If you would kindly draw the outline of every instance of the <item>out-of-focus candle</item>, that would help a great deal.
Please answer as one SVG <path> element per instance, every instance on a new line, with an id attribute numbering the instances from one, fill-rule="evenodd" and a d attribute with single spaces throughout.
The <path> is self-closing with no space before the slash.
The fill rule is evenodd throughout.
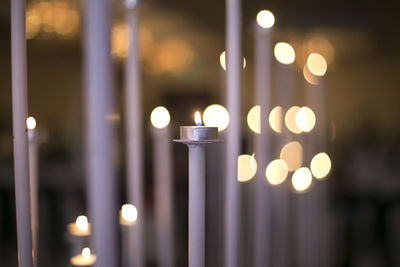
<path id="1" fill-rule="evenodd" d="M 68 224 L 68 231 L 71 235 L 78 236 L 89 236 L 91 232 L 91 227 L 86 216 L 82 215 L 80 215 L 80 217 L 79 215 L 74 223 L 72 223 Z"/>
<path id="2" fill-rule="evenodd" d="M 131 204 L 123 204 L 120 211 L 120 224 L 126 226 L 131 226 L 135 224 L 137 220 L 138 216 L 138 214 L 137 210 L 135 206 Z"/>
<path id="3" fill-rule="evenodd" d="M 91 253 L 90 248 L 86 247 L 84 249 L 83 247 L 81 254 L 74 256 L 70 259 L 70 263 L 75 266 L 89 266 L 93 265 L 96 261 L 96 255 L 92 254 Z"/>

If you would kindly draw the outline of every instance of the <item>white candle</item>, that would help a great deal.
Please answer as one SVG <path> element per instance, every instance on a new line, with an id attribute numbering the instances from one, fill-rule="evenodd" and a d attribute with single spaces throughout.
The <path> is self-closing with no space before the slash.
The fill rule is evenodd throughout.
<path id="1" fill-rule="evenodd" d="M 170 119 L 170 115 L 168 111 L 165 107 L 156 107 L 151 114 L 151 122 L 153 127 L 152 131 L 153 139 L 153 165 L 155 189 L 155 213 L 157 244 L 157 254 L 158 266 L 163 267 L 170 267 L 174 266 L 174 253 L 173 230 L 173 197 L 172 170 L 171 149 L 171 137 L 169 125 Z"/>
<path id="2" fill-rule="evenodd" d="M 11 0 L 11 31 L 12 93 L 13 133 L 14 157 L 15 202 L 16 208 L 17 236 L 19 262 L 19 266 L 28 267 L 33 266 L 31 221 L 30 204 L 29 169 L 28 142 L 26 122 L 27 116 L 27 82 L 26 59 L 25 4 L 25 0 Z"/>
<path id="3" fill-rule="evenodd" d="M 219 142 L 218 137 L 218 127 L 207 127 L 201 126 L 201 115 L 196 111 L 195 120 L 197 126 L 184 126 L 180 127 L 180 139 L 174 141 L 183 143 L 188 145 L 189 151 L 189 263 L 188 267 L 205 267 L 205 176 L 206 172 L 205 167 L 205 145 L 207 144 Z"/>
<path id="4" fill-rule="evenodd" d="M 256 134 L 254 140 L 255 157 L 258 164 L 258 170 L 254 184 L 254 244 L 254 267 L 265 267 L 269 265 L 271 255 L 270 236 L 270 230 L 271 196 L 270 198 L 271 191 L 265 178 L 265 170 L 268 164 L 272 159 L 270 142 L 271 144 L 270 132 L 267 122 L 271 104 L 271 78 L 271 56 L 272 52 L 271 47 L 271 28 L 274 23 L 274 16 L 270 11 L 265 10 L 258 12 L 257 19 L 257 23 L 255 29 L 255 104 L 260 106 L 260 134 Z"/>
<path id="5" fill-rule="evenodd" d="M 83 247 L 81 254 L 74 256 L 70 259 L 70 263 L 74 266 L 92 266 L 96 261 L 96 255 L 91 254 L 91 252 L 89 248 L 85 247 L 84 249 Z"/>
<path id="6" fill-rule="evenodd" d="M 85 23 L 84 27 L 85 39 L 85 85 L 86 93 L 85 97 L 86 121 L 87 160 L 89 204 L 89 213 L 92 223 L 92 234 L 91 238 L 94 251 L 97 257 L 96 267 L 103 267 L 117 266 L 119 257 L 117 237 L 118 211 L 116 189 L 117 181 L 115 177 L 113 151 L 114 131 L 113 122 L 109 119 L 109 115 L 114 113 L 114 102 L 113 83 L 110 44 L 110 15 L 111 11 L 110 0 L 87 0 L 85 8 Z"/>
<path id="7" fill-rule="evenodd" d="M 143 201 L 143 182 L 142 127 L 142 108 L 138 48 L 138 13 L 137 0 L 125 0 L 126 12 L 126 22 L 129 28 L 130 36 L 130 42 L 127 59 L 125 65 L 125 95 L 126 141 L 127 191 L 128 202 L 134 205 L 141 215 L 138 219 L 135 226 L 129 229 L 128 235 L 130 236 L 129 247 L 129 266 L 140 267 L 144 267 L 144 245 L 143 247 L 144 215 L 145 215 Z"/>
<path id="8" fill-rule="evenodd" d="M 237 162 L 240 151 L 240 121 L 241 105 L 240 100 L 241 90 L 242 59 L 241 52 L 242 48 L 241 43 L 241 0 L 226 0 L 226 52 L 227 74 L 227 106 L 230 116 L 230 123 L 227 129 L 226 142 L 226 184 L 225 207 L 225 240 L 224 267 L 236 267 L 238 263 L 238 233 L 239 227 L 238 223 L 239 219 L 239 188 L 237 178 L 238 167 Z"/>

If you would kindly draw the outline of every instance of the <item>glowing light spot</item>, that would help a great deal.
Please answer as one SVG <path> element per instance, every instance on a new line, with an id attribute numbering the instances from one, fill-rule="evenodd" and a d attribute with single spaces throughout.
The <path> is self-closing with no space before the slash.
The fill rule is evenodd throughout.
<path id="1" fill-rule="evenodd" d="M 76 221 L 76 225 L 79 230 L 83 231 L 87 231 L 89 227 L 89 225 L 87 217 L 83 215 L 81 215 L 77 217 Z"/>
<path id="2" fill-rule="evenodd" d="M 224 50 L 220 55 L 220 64 L 223 69 L 226 70 L 226 53 Z M 246 66 L 246 60 L 243 56 L 243 70 Z"/>
<path id="3" fill-rule="evenodd" d="M 200 126 L 202 125 L 202 121 L 201 117 L 200 112 L 196 111 L 194 117 L 195 122 L 196 126 Z"/>
<path id="4" fill-rule="evenodd" d="M 305 107 L 302 107 L 297 111 L 295 120 L 298 128 L 305 132 L 310 132 L 314 127 L 316 122 L 316 118 L 314 113 L 309 107 L 303 106 Z"/>
<path id="5" fill-rule="evenodd" d="M 257 163 L 254 157 L 254 154 L 252 155 L 243 154 L 238 157 L 238 181 L 240 182 L 244 182 L 248 181 L 252 179 L 256 173 L 257 169 Z"/>
<path id="6" fill-rule="evenodd" d="M 326 153 L 322 152 L 315 155 L 311 161 L 310 167 L 313 175 L 318 179 L 321 179 L 327 176 L 331 169 L 331 161 L 329 157 Z"/>
<path id="7" fill-rule="evenodd" d="M 36 121 L 34 117 L 28 117 L 26 120 L 26 124 L 28 129 L 31 130 L 35 129 L 36 127 Z"/>
<path id="8" fill-rule="evenodd" d="M 326 73 L 327 69 L 327 63 L 325 59 L 322 55 L 315 53 L 311 53 L 308 57 L 307 62 L 307 66 L 311 73 L 317 76 L 322 76 Z"/>
<path id="9" fill-rule="evenodd" d="M 138 215 L 137 209 L 134 205 L 130 204 L 123 204 L 121 210 L 121 215 L 124 220 L 130 223 L 132 223 L 136 222 Z"/>
<path id="10" fill-rule="evenodd" d="M 265 10 L 261 10 L 257 15 L 256 19 L 259 26 L 266 29 L 267 28 L 271 28 L 274 24 L 275 20 L 274 16 L 271 11 Z"/>
<path id="11" fill-rule="evenodd" d="M 295 52 L 293 48 L 290 44 L 284 42 L 280 42 L 275 45 L 274 52 L 275 57 L 280 63 L 285 64 L 290 64 L 294 62 L 295 58 Z"/>
<path id="12" fill-rule="evenodd" d="M 83 255 L 81 256 L 87 259 L 90 259 L 91 253 L 91 252 L 90 248 L 86 247 L 84 249 L 83 247 L 81 254 Z"/>
<path id="13" fill-rule="evenodd" d="M 203 115 L 203 119 L 205 126 L 214 127 L 218 127 L 218 131 L 222 131 L 228 127 L 230 119 L 229 113 L 225 107 L 221 105 L 215 104 L 209 106 L 204 110 Z"/>
<path id="14" fill-rule="evenodd" d="M 150 119 L 153 126 L 157 128 L 163 128 L 169 125 L 170 121 L 170 115 L 168 111 L 165 107 L 161 106 L 154 108 L 153 111 L 151 113 Z"/>
<path id="15" fill-rule="evenodd" d="M 35 37 L 40 31 L 41 26 L 42 22 L 39 10 L 36 8 L 28 8 L 26 11 L 26 39 L 31 39 Z"/>
<path id="16" fill-rule="evenodd" d="M 292 184 L 295 190 L 299 192 L 303 192 L 309 188 L 312 182 L 312 176 L 310 171 L 307 167 L 303 167 L 298 169 L 293 173 L 292 180 Z"/>
<path id="17" fill-rule="evenodd" d="M 289 171 L 293 171 L 301 167 L 303 159 L 303 149 L 302 145 L 298 142 L 296 140 L 285 145 L 282 149 L 280 153 L 280 159 L 284 161 L 287 165 Z"/>
<path id="18" fill-rule="evenodd" d="M 318 83 L 318 78 L 310 72 L 307 66 L 308 65 L 304 65 L 303 70 L 303 75 L 304 77 L 307 82 L 313 85 L 317 85 L 319 82 Z"/>
<path id="19" fill-rule="evenodd" d="M 282 107 L 280 106 L 275 106 L 271 111 L 269 115 L 269 122 L 270 126 L 275 132 L 280 133 L 282 132 L 282 112 Z"/>
<path id="20" fill-rule="evenodd" d="M 261 121 L 260 115 L 261 109 L 260 105 L 255 105 L 257 106 L 252 107 L 248 113 L 247 118 L 247 123 L 249 128 L 254 132 L 258 134 L 260 134 L 260 123 L 261 125 L 260 119 Z"/>
<path id="21" fill-rule="evenodd" d="M 112 27 L 111 32 L 111 53 L 114 58 L 121 59 L 127 57 L 128 53 L 128 51 L 131 41 L 131 34 L 130 29 L 128 25 L 124 23 L 120 24 Z"/>
<path id="22" fill-rule="evenodd" d="M 290 131 L 296 134 L 299 134 L 303 131 L 297 126 L 296 121 L 296 117 L 298 110 L 299 112 L 300 107 L 296 106 L 293 106 L 286 112 L 285 117 L 285 124 L 286 126 L 289 130 Z"/>
<path id="23" fill-rule="evenodd" d="M 286 179 L 288 172 L 288 167 L 284 160 L 278 159 L 276 159 L 269 163 L 266 169 L 265 175 L 268 182 L 273 185 L 278 185 L 282 183 Z"/>

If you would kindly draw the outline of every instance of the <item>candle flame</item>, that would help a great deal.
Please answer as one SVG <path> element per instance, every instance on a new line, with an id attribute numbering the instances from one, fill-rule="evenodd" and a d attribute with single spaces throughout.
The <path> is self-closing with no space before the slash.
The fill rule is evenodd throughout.
<path id="1" fill-rule="evenodd" d="M 77 217 L 76 221 L 76 225 L 79 230 L 83 231 L 87 231 L 88 229 L 88 220 L 86 216 L 82 215 L 81 215 Z"/>
<path id="2" fill-rule="evenodd" d="M 36 125 L 36 121 L 34 117 L 28 117 L 26 120 L 27 127 L 30 131 L 31 130 L 35 129 Z"/>
<path id="3" fill-rule="evenodd" d="M 128 222 L 132 223 L 136 221 L 138 216 L 137 208 L 134 205 L 130 204 L 124 204 L 121 209 L 121 214 L 123 218 L 124 219 Z"/>
<path id="4" fill-rule="evenodd" d="M 200 126 L 202 125 L 202 121 L 201 117 L 200 112 L 196 111 L 195 115 L 194 117 L 196 126 Z"/>
<path id="5" fill-rule="evenodd" d="M 82 257 L 89 259 L 91 255 L 91 253 L 90 248 L 86 247 L 84 248 L 83 248 L 81 253 L 82 255 Z"/>

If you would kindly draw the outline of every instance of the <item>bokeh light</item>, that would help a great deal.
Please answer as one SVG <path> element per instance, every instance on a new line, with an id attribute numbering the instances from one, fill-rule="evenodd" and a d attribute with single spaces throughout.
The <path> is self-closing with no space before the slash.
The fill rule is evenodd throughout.
<path id="1" fill-rule="evenodd" d="M 316 122 L 316 118 L 314 113 L 309 107 L 303 106 L 297 111 L 295 120 L 298 128 L 305 132 L 310 132 L 314 127 Z"/>
<path id="2" fill-rule="evenodd" d="M 269 122 L 270 126 L 275 132 L 280 133 L 282 132 L 282 121 L 283 121 L 282 117 L 282 113 L 283 111 L 281 106 L 275 106 L 271 111 L 269 115 Z"/>
<path id="3" fill-rule="evenodd" d="M 326 153 L 322 152 L 316 155 L 312 158 L 310 166 L 312 174 L 313 174 L 315 178 L 320 179 L 321 179 L 327 176 L 331 169 L 331 162 L 330 158 Z"/>
<path id="4" fill-rule="evenodd" d="M 304 65 L 303 70 L 303 75 L 306 81 L 311 84 L 313 85 L 317 85 L 319 82 L 318 77 L 312 74 L 309 70 L 307 66 L 308 65 Z"/>
<path id="5" fill-rule="evenodd" d="M 168 111 L 165 107 L 161 106 L 154 108 L 153 111 L 151 113 L 150 119 L 153 126 L 157 128 L 163 128 L 169 125 L 170 119 L 170 115 Z"/>
<path id="6" fill-rule="evenodd" d="M 307 190 L 311 185 L 312 181 L 312 176 L 310 171 L 307 167 L 303 167 L 298 169 L 293 173 L 292 180 L 292 184 L 294 189 L 298 192 L 303 192 Z"/>
<path id="7" fill-rule="evenodd" d="M 90 248 L 86 247 L 84 248 L 83 248 L 81 253 L 82 257 L 87 258 L 85 259 L 89 259 L 91 255 L 91 251 Z"/>
<path id="8" fill-rule="evenodd" d="M 123 204 L 121 210 L 121 215 L 123 219 L 127 222 L 132 223 L 136 222 L 138 215 L 137 209 L 134 205 L 130 204 Z"/>
<path id="9" fill-rule="evenodd" d="M 270 184 L 274 185 L 278 185 L 282 183 L 286 178 L 288 174 L 288 167 L 284 160 L 278 159 L 276 159 L 269 163 L 266 169 L 265 174 L 267 180 Z"/>
<path id="10" fill-rule="evenodd" d="M 303 131 L 297 126 L 296 121 L 296 117 L 298 110 L 299 112 L 300 107 L 296 106 L 293 106 L 286 112 L 285 117 L 285 124 L 289 131 L 296 134 L 299 134 Z"/>
<path id="11" fill-rule="evenodd" d="M 256 19 L 259 26 L 266 29 L 269 28 L 270 28 L 274 25 L 275 21 L 274 15 L 270 11 L 266 10 L 261 10 L 257 15 Z"/>
<path id="12" fill-rule="evenodd" d="M 221 105 L 217 104 L 212 104 L 205 109 L 203 113 L 203 119 L 205 126 L 212 127 L 218 127 L 218 131 L 222 131 L 228 127 L 230 119 L 229 113 L 225 107 Z"/>
<path id="13" fill-rule="evenodd" d="M 307 63 L 307 67 L 310 71 L 313 74 L 317 76 L 322 76 L 326 73 L 327 69 L 327 63 L 325 59 L 322 55 L 316 53 L 312 53 L 308 56 Z"/>
<path id="14" fill-rule="evenodd" d="M 241 182 L 245 182 L 250 180 L 253 178 L 257 171 L 257 163 L 253 153 L 253 155 L 243 154 L 238 157 L 238 181 Z"/>
<path id="15" fill-rule="evenodd" d="M 77 217 L 76 222 L 76 226 L 79 230 L 83 231 L 87 231 L 89 226 L 88 220 L 86 216 L 82 215 L 81 215 Z"/>
<path id="16" fill-rule="evenodd" d="M 289 171 L 293 171 L 301 167 L 303 160 L 303 149 L 302 145 L 298 142 L 296 141 L 292 141 L 287 144 L 281 149 L 280 154 L 280 159 L 284 161 L 287 165 Z"/>
<path id="17" fill-rule="evenodd" d="M 226 51 L 223 51 L 220 55 L 220 64 L 223 69 L 226 70 Z M 246 66 L 246 60 L 244 56 L 243 59 L 243 70 Z"/>
<path id="18" fill-rule="evenodd" d="M 257 106 L 252 107 L 248 113 L 247 118 L 247 123 L 249 128 L 254 132 L 258 134 L 260 134 L 260 130 L 261 120 L 260 115 L 261 109 L 260 105 L 255 105 Z"/>
<path id="19" fill-rule="evenodd" d="M 285 64 L 290 64 L 294 62 L 295 58 L 295 52 L 293 48 L 290 44 L 283 42 L 279 42 L 275 45 L 274 52 L 275 57 L 280 63 Z"/>
<path id="20" fill-rule="evenodd" d="M 35 129 L 36 127 L 36 121 L 34 117 L 28 117 L 26 120 L 26 124 L 28 129 L 31 130 Z"/>
<path id="21" fill-rule="evenodd" d="M 127 57 L 128 53 L 128 51 L 131 41 L 131 34 L 129 26 L 125 23 L 121 23 L 112 27 L 111 32 L 111 54 L 114 58 L 121 59 Z"/>

